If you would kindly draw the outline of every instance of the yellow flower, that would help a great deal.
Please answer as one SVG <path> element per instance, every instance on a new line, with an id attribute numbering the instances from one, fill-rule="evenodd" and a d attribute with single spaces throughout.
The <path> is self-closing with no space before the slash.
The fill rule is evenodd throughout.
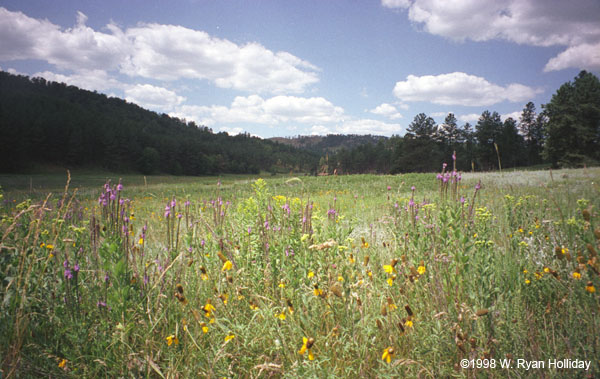
<path id="1" fill-rule="evenodd" d="M 338 276 L 337 280 L 340 282 L 343 282 L 344 280 L 343 276 L 339 275 L 341 276 Z"/>
<path id="2" fill-rule="evenodd" d="M 426 270 L 425 266 L 420 266 L 417 268 L 417 272 L 418 270 L 419 275 L 423 275 L 426 271 Z"/>
<path id="3" fill-rule="evenodd" d="M 549 273 L 550 271 L 551 270 L 547 267 L 544 267 L 543 271 L 546 273 Z"/>
<path id="4" fill-rule="evenodd" d="M 66 359 L 62 359 L 58 365 L 59 368 L 65 368 L 67 361 Z"/>
<path id="5" fill-rule="evenodd" d="M 524 274 L 527 274 L 528 272 L 527 268 L 526 270 L 525 268 L 523 271 Z"/>
<path id="6" fill-rule="evenodd" d="M 283 321 L 284 320 L 286 319 L 285 313 L 283 312 L 282 312 L 277 315 L 275 316 L 278 318 Z"/>
<path id="7" fill-rule="evenodd" d="M 223 271 L 228 271 L 232 269 L 232 262 L 230 260 L 226 260 L 223 265 L 222 270 Z"/>
<path id="8" fill-rule="evenodd" d="M 308 278 L 312 278 L 314 277 L 314 273 L 313 271 L 309 271 L 307 275 Z"/>
<path id="9" fill-rule="evenodd" d="M 542 279 L 540 278 L 544 275 L 542 273 L 536 272 L 534 274 L 537 280 L 538 279 Z"/>
<path id="10" fill-rule="evenodd" d="M 45 245 L 46 249 L 52 250 L 53 248 L 54 250 L 54 246 L 52 244 L 49 244 Z"/>
<path id="11" fill-rule="evenodd" d="M 531 283 L 529 279 L 526 279 L 525 282 L 526 284 L 530 284 Z"/>
<path id="12" fill-rule="evenodd" d="M 144 243 L 144 239 L 142 238 L 140 238 L 138 242 L 139 245 L 143 245 Z"/>
<path id="13" fill-rule="evenodd" d="M 586 291 L 590 293 L 595 293 L 596 290 L 592 282 L 590 281 L 589 280 L 586 286 Z"/>
<path id="14" fill-rule="evenodd" d="M 216 309 L 209 300 L 208 300 L 206 304 L 203 308 L 205 315 L 207 318 L 211 318 L 212 312 L 214 312 Z"/>
<path id="15" fill-rule="evenodd" d="M 389 265 L 384 265 L 383 268 L 386 273 L 391 274 L 395 272 L 395 268 L 393 266 Z"/>
<path id="16" fill-rule="evenodd" d="M 412 320 L 408 319 L 404 324 L 406 327 L 413 327 L 413 323 Z"/>
<path id="17" fill-rule="evenodd" d="M 226 335 L 224 342 L 225 340 L 225 344 L 226 343 L 233 339 L 234 337 L 235 339 L 235 335 L 231 334 L 227 336 Z"/>
<path id="18" fill-rule="evenodd" d="M 382 355 L 382 360 L 388 363 L 390 363 L 395 353 L 393 347 L 389 347 L 385 349 Z"/>
<path id="19" fill-rule="evenodd" d="M 206 270 L 204 266 L 202 266 L 200 267 L 201 275 L 201 279 L 204 281 L 208 280 L 208 276 Z"/>
<path id="20" fill-rule="evenodd" d="M 280 287 L 278 288 L 285 288 L 285 283 L 282 281 L 281 281 L 278 286 Z"/>
<path id="21" fill-rule="evenodd" d="M 393 286 L 394 280 L 396 276 L 394 274 L 393 276 L 387 279 L 387 284 L 388 282 L 389 286 Z"/>
<path id="22" fill-rule="evenodd" d="M 251 310 L 258 310 L 258 306 L 255 303 L 251 302 L 250 305 L 249 304 Z"/>
<path id="23" fill-rule="evenodd" d="M 314 290 L 313 292 L 315 296 L 322 296 L 323 292 L 321 289 L 320 290 L 317 284 L 314 285 Z"/>
<path id="24" fill-rule="evenodd" d="M 578 272 L 573 272 L 572 274 L 573 278 L 578 280 L 581 279 L 581 274 Z"/>
<path id="25" fill-rule="evenodd" d="M 314 338 L 309 338 L 303 337 L 303 344 L 301 348 L 298 352 L 300 355 L 304 355 L 308 350 L 308 356 L 309 360 L 314 360 L 314 356 L 312 353 L 311 349 L 315 341 Z"/>
<path id="26" fill-rule="evenodd" d="M 209 329 L 207 325 L 205 325 L 207 324 L 203 322 L 201 323 L 200 323 L 203 333 L 205 334 L 207 333 Z"/>
<path id="27" fill-rule="evenodd" d="M 167 345 L 170 346 L 174 343 L 176 345 L 180 344 L 179 343 L 178 337 L 174 335 L 169 335 L 171 336 L 166 337 Z"/>

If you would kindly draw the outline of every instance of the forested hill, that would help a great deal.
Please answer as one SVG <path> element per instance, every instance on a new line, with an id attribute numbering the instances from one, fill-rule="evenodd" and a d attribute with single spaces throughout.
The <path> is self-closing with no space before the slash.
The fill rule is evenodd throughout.
<path id="1" fill-rule="evenodd" d="M 281 143 L 308 150 L 323 156 L 327 153 L 333 153 L 342 149 L 352 149 L 362 145 L 371 144 L 375 145 L 381 140 L 385 141 L 388 138 L 384 136 L 349 134 L 351 135 L 330 134 L 325 136 L 308 136 L 286 137 L 274 137 L 270 140 Z"/>
<path id="2" fill-rule="evenodd" d="M 19 172 L 41 165 L 55 165 L 67 167 L 96 167 L 116 171 L 197 175 L 224 173 L 256 173 L 262 170 L 299 171 L 306 172 L 316 170 L 319 155 L 287 145 L 250 136 L 246 134 L 230 136 L 226 133 L 214 133 L 208 128 L 150 111 L 123 100 L 60 83 L 0 72 L 0 172 Z"/>

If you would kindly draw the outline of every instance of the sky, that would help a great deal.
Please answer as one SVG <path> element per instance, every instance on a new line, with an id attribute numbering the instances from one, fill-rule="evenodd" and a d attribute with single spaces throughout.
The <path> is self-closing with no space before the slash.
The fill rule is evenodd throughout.
<path id="1" fill-rule="evenodd" d="M 538 112 L 562 84 L 572 80 L 583 69 L 600 76 L 600 0 L 589 0 L 201 0 L 156 1 L 152 0 L 54 0 L 0 0 L 0 70 L 61 82 L 113 96 L 155 111 L 204 125 L 216 132 L 245 133 L 265 138 L 302 135 L 349 134 L 403 135 L 416 115 L 423 112 L 441 124 L 448 113 L 454 113 L 460 126 L 466 122 L 475 123 L 484 110 L 496 111 L 504 118 L 519 118 L 526 103 L 532 100 Z"/>

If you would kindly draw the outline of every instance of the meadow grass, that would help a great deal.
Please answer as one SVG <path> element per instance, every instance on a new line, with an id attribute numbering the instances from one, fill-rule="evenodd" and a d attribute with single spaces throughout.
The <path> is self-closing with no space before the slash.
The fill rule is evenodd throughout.
<path id="1" fill-rule="evenodd" d="M 230 176 L 205 178 L 121 176 L 89 173 L 42 176 L 2 176 L 0 263 L 1 274 L 0 333 L 3 376 L 130 377 L 375 377 L 566 377 L 600 375 L 599 289 L 599 168 L 552 171 L 505 171 L 501 173 L 466 173 L 445 183 L 433 174 L 409 174 L 393 176 L 266 177 Z M 536 372 L 517 367 L 517 360 L 577 359 L 591 361 L 590 371 L 547 368 Z M 512 369 L 500 369 L 500 359 L 512 359 Z M 473 359 L 473 368 L 460 368 L 461 359 Z"/>

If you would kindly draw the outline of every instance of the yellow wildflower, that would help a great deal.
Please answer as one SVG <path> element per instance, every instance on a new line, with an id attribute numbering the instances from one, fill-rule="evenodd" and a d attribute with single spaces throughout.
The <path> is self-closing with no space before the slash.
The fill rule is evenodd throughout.
<path id="1" fill-rule="evenodd" d="M 206 334 L 207 333 L 209 329 L 205 322 L 201 322 L 203 323 L 200 323 L 200 325 L 204 334 Z"/>
<path id="2" fill-rule="evenodd" d="M 235 338 L 235 335 L 231 334 L 229 335 L 227 335 L 224 340 L 226 344 L 228 342 L 234 338 Z"/>
<path id="3" fill-rule="evenodd" d="M 312 278 L 314 277 L 314 273 L 313 271 L 309 271 L 307 275 L 308 278 Z"/>
<path id="4" fill-rule="evenodd" d="M 382 355 L 382 360 L 388 363 L 390 363 L 393 358 L 395 351 L 393 347 L 389 347 L 385 349 Z"/>
<path id="5" fill-rule="evenodd" d="M 58 366 L 59 368 L 63 368 L 63 370 L 66 366 L 67 361 L 66 359 L 62 359 L 59 363 Z"/>
<path id="6" fill-rule="evenodd" d="M 586 287 L 586 291 L 590 293 L 595 293 L 596 290 L 592 282 L 590 281 L 588 281 Z"/>
<path id="7" fill-rule="evenodd" d="M 301 348 L 298 352 L 300 355 L 304 355 L 308 350 L 308 356 L 309 360 L 314 360 L 314 356 L 312 353 L 311 349 L 315 341 L 314 338 L 309 338 L 303 337 L 303 344 Z"/>
<path id="8" fill-rule="evenodd" d="M 572 273 L 573 278 L 578 280 L 581 279 L 581 274 L 578 272 L 576 271 Z"/>
<path id="9" fill-rule="evenodd" d="M 230 260 L 226 260 L 223 265 L 222 270 L 223 271 L 228 271 L 232 269 L 232 262 Z"/>
<path id="10" fill-rule="evenodd" d="M 171 336 L 166 337 L 167 345 L 170 346 L 173 344 L 178 345 L 179 343 L 178 337 L 174 335 L 169 335 Z"/>
<path id="11" fill-rule="evenodd" d="M 144 239 L 142 238 L 140 238 L 138 242 L 139 245 L 143 245 L 144 243 Z"/>
<path id="12" fill-rule="evenodd" d="M 426 271 L 426 270 L 425 266 L 422 265 L 418 267 L 417 270 L 419 274 L 419 275 L 423 275 Z"/>
<path id="13" fill-rule="evenodd" d="M 344 280 L 343 276 L 339 275 L 341 276 L 338 276 L 337 280 L 340 282 L 343 282 Z"/>
<path id="14" fill-rule="evenodd" d="M 282 312 L 278 314 L 277 313 L 276 317 L 283 321 L 284 320 L 286 319 L 285 313 L 283 312 Z"/>

